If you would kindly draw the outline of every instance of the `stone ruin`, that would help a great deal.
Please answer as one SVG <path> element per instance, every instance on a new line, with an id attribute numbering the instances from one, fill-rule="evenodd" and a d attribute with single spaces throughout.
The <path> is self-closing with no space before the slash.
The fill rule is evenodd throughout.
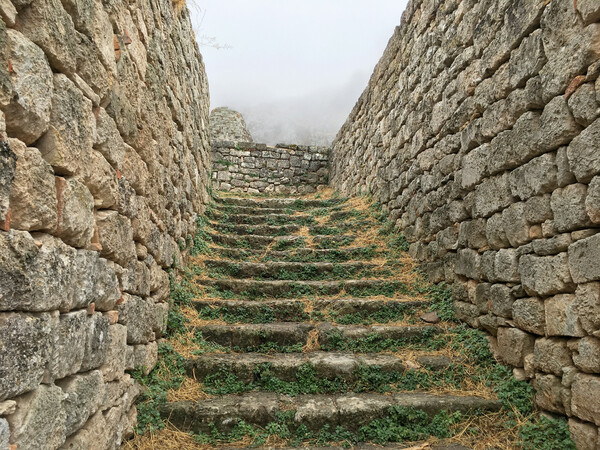
<path id="1" fill-rule="evenodd" d="M 239 115 L 236 126 L 216 126 L 220 117 L 233 117 L 227 110 L 214 110 L 211 122 L 219 132 L 209 136 L 208 83 L 187 12 L 166 0 L 95 2 L 9 0 L 0 4 L 0 449 L 115 448 L 133 431 L 139 388 L 129 375 L 134 369 L 148 373 L 157 362 L 157 341 L 165 330 L 169 292 L 168 269 L 184 265 L 197 218 L 206 211 L 210 170 L 216 187 L 247 192 L 302 193 L 325 183 L 347 195 L 371 193 L 410 241 L 410 252 L 433 281 L 451 283 L 457 311 L 464 322 L 489 332 L 498 354 L 519 378 L 531 380 L 536 389 L 536 404 L 543 410 L 568 417 L 571 433 L 580 450 L 597 448 L 600 419 L 600 3 L 596 0 L 521 0 L 411 0 L 367 87 L 329 150 L 286 146 L 273 149 L 253 142 Z"/>
<path id="2" fill-rule="evenodd" d="M 214 108 L 210 115 L 210 122 L 209 133 L 211 142 L 224 141 L 242 142 L 251 143 L 253 142 L 252 136 L 247 128 L 246 123 L 241 113 L 226 107 Z"/>

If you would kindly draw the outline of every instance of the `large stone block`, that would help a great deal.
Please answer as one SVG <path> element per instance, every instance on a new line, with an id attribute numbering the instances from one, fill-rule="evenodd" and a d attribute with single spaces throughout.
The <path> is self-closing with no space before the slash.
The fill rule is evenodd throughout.
<path id="1" fill-rule="evenodd" d="M 487 179 L 477 186 L 475 193 L 474 215 L 476 218 L 483 217 L 487 217 L 496 212 L 508 206 L 512 203 L 513 199 L 510 187 L 508 174 L 504 174 L 499 176 L 493 177 Z"/>
<path id="2" fill-rule="evenodd" d="M 47 130 L 50 119 L 51 106 L 53 91 L 53 75 L 42 50 L 16 30 L 7 30 L 8 44 L 10 51 L 10 63 L 12 67 L 11 78 L 11 98 L 9 103 L 2 108 L 6 116 L 6 130 L 10 136 L 19 139 L 28 145 L 32 144 Z"/>
<path id="3" fill-rule="evenodd" d="M 19 14 L 19 22 L 22 33 L 44 50 L 53 68 L 64 73 L 74 73 L 76 69 L 76 53 L 72 50 L 76 47 L 77 35 L 72 20 L 58 0 L 44 0 L 33 2 Z"/>
<path id="4" fill-rule="evenodd" d="M 505 234 L 509 242 L 512 247 L 518 247 L 529 242 L 530 238 L 530 232 L 529 234 L 530 225 L 527 221 L 525 216 L 525 203 L 519 202 L 511 205 L 502 212 L 502 217 Z"/>
<path id="5" fill-rule="evenodd" d="M 570 144 L 567 150 L 567 154 L 569 165 L 577 180 L 581 183 L 588 183 L 596 175 L 600 174 L 600 152 L 598 147 L 600 140 L 600 119 L 596 119 L 593 123 L 580 133 Z"/>
<path id="6" fill-rule="evenodd" d="M 600 426 L 600 377 L 584 374 L 576 374 L 572 386 L 572 401 L 571 406 L 572 414 L 578 418 L 593 423 Z"/>
<path id="7" fill-rule="evenodd" d="M 88 320 L 88 331 L 84 355 L 81 371 L 87 371 L 98 368 L 103 365 L 106 359 L 108 351 L 110 347 L 112 336 L 110 333 L 110 321 L 108 317 L 100 313 L 94 313 Z"/>
<path id="8" fill-rule="evenodd" d="M 490 146 L 486 144 L 473 150 L 464 156 L 462 160 L 462 176 L 461 180 L 463 188 L 470 189 L 474 187 L 482 181 L 488 175 L 488 160 L 490 156 Z"/>
<path id="9" fill-rule="evenodd" d="M 153 319 L 152 315 L 153 301 L 147 300 L 132 295 L 124 294 L 124 302 L 118 305 L 119 317 L 119 323 L 127 326 L 127 344 L 144 344 L 150 341 L 153 337 Z"/>
<path id="10" fill-rule="evenodd" d="M 600 232 L 588 238 L 580 240 L 572 244 L 568 250 L 569 268 L 574 281 L 577 283 L 584 283 L 590 281 L 600 280 L 600 264 L 597 263 L 600 261 Z"/>
<path id="11" fill-rule="evenodd" d="M 117 323 L 110 326 L 109 332 L 111 337 L 110 344 L 108 348 L 104 364 L 100 368 L 105 382 L 109 382 L 121 378 L 125 370 L 127 346 L 127 330 L 126 326 Z"/>
<path id="12" fill-rule="evenodd" d="M 545 300 L 546 332 L 547 336 L 563 336 L 580 337 L 586 335 L 581 325 L 575 295 L 569 294 L 564 294 L 551 297 Z"/>
<path id="13" fill-rule="evenodd" d="M 481 261 L 481 256 L 475 250 L 469 249 L 462 249 L 458 251 L 458 256 L 456 260 L 455 272 L 460 275 L 463 275 L 469 278 L 478 280 L 480 279 L 481 273 L 480 265 Z"/>
<path id="14" fill-rule="evenodd" d="M 119 196 L 117 204 L 117 210 L 120 214 L 132 219 L 138 215 L 138 198 L 135 191 L 124 176 L 120 178 L 118 178 L 118 194 Z"/>
<path id="15" fill-rule="evenodd" d="M 557 166 L 555 160 L 555 155 L 550 152 L 534 159 L 520 167 L 514 170 L 510 174 L 510 185 L 513 195 L 520 198 L 521 200 L 525 200 L 536 195 L 550 192 L 557 187 Z"/>
<path id="16" fill-rule="evenodd" d="M 130 294 L 146 297 L 150 295 L 150 290 L 151 286 L 150 281 L 150 271 L 144 262 L 141 262 L 136 260 L 132 260 L 127 268 L 123 270 L 120 276 L 122 290 Z"/>
<path id="17" fill-rule="evenodd" d="M 537 143 L 540 151 L 551 151 L 569 143 L 573 138 L 579 134 L 581 128 L 577 123 L 571 113 L 566 100 L 564 96 L 553 99 L 546 105 L 540 118 L 540 126 Z"/>
<path id="18" fill-rule="evenodd" d="M 92 112 L 92 102 L 83 96 L 80 90 L 64 74 L 54 74 L 54 93 L 52 99 L 52 109 L 49 129 L 40 139 L 37 144 L 44 157 L 52 166 L 58 175 L 72 175 L 79 174 L 88 167 L 89 163 L 88 155 L 92 148 L 95 124 L 94 116 Z"/>
<path id="19" fill-rule="evenodd" d="M 27 148 L 25 144 L 15 139 L 9 139 L 9 145 L 18 158 L 14 175 L 10 190 L 11 219 L 10 223 L 13 228 L 29 231 L 42 230 L 51 231 L 57 227 L 57 194 L 54 176 L 52 168 L 42 157 L 39 151 L 34 148 Z"/>
<path id="20" fill-rule="evenodd" d="M 509 287 L 503 284 L 493 284 L 490 289 L 490 311 L 495 315 L 509 319 L 512 318 L 512 309 L 514 298 Z"/>
<path id="21" fill-rule="evenodd" d="M 126 144 L 122 171 L 124 176 L 129 182 L 138 195 L 146 195 L 146 185 L 149 181 L 150 175 L 146 164 L 134 149 Z"/>
<path id="22" fill-rule="evenodd" d="M 569 424 L 569 429 L 571 437 L 575 444 L 577 449 L 584 450 L 596 450 L 598 442 L 598 428 L 594 425 L 576 420 L 577 419 L 570 418 L 568 422 Z"/>
<path id="23" fill-rule="evenodd" d="M 65 440 L 64 430 L 67 418 L 63 403 L 65 394 L 59 387 L 52 385 L 40 385 L 36 390 L 15 399 L 17 403 L 17 411 L 7 418 L 11 428 L 11 437 L 10 442 L 20 449 L 33 450 L 45 448 L 59 448 Z"/>
<path id="24" fill-rule="evenodd" d="M 525 217 L 528 222 L 532 224 L 538 224 L 548 220 L 552 219 L 551 200 L 551 194 L 545 194 L 547 195 L 536 196 L 529 199 L 525 202 Z"/>
<path id="25" fill-rule="evenodd" d="M 169 303 L 155 303 L 153 310 L 153 330 L 157 338 L 162 337 L 165 333 L 167 328 L 167 324 L 169 309 Z"/>
<path id="26" fill-rule="evenodd" d="M 509 247 L 510 244 L 506 236 L 502 214 L 503 213 L 497 213 L 492 216 L 487 220 L 486 227 L 486 237 L 488 242 L 493 249 L 500 249 L 504 248 Z"/>
<path id="27" fill-rule="evenodd" d="M 577 368 L 588 373 L 600 373 L 600 340 L 591 336 L 586 336 L 578 341 L 577 350 L 573 354 L 573 360 Z"/>
<path id="28" fill-rule="evenodd" d="M 95 413 L 101 405 L 104 394 L 102 375 L 99 371 L 96 370 L 85 373 L 72 376 L 59 381 L 57 384 L 65 394 L 62 406 L 66 414 L 64 435 L 69 436 L 83 426 L 91 415 Z"/>
<path id="29" fill-rule="evenodd" d="M 120 296 L 116 275 L 110 269 L 104 260 L 99 257 L 97 252 L 82 250 L 76 250 L 64 244 L 61 240 L 45 235 L 37 235 L 35 239 L 25 232 L 13 231 L 8 233 L 0 232 L 0 310 L 47 311 L 59 309 L 66 311 L 76 308 L 84 308 L 93 302 L 117 301 Z"/>
<path id="30" fill-rule="evenodd" d="M 52 350 L 44 382 L 49 383 L 53 381 L 78 372 L 81 369 L 86 350 L 86 346 L 90 330 L 89 326 L 89 322 L 86 310 L 81 310 L 60 315 L 56 322 L 52 337 Z"/>
<path id="31" fill-rule="evenodd" d="M 557 376 L 561 377 L 563 373 L 563 368 L 571 367 L 573 365 L 570 354 L 568 349 L 566 340 L 557 338 L 540 338 L 535 341 L 534 354 L 534 364 L 535 368 L 546 373 L 551 373 Z"/>
<path id="32" fill-rule="evenodd" d="M 475 220 L 462 222 L 460 225 L 459 232 L 458 245 L 461 247 L 466 247 L 476 249 L 481 249 L 488 246 L 486 235 L 486 219 L 477 219 Z"/>
<path id="33" fill-rule="evenodd" d="M 593 83 L 586 83 L 579 87 L 569 99 L 568 103 L 575 119 L 578 123 L 584 127 L 589 126 L 600 114 L 600 106 L 596 100 L 595 89 Z"/>
<path id="34" fill-rule="evenodd" d="M 55 328 L 52 338 L 52 351 L 44 379 L 47 383 L 81 371 L 86 371 L 100 367 L 104 362 L 110 344 L 109 325 L 109 319 L 97 313 L 89 317 L 86 310 L 82 310 L 60 315 L 56 322 Z"/>
<path id="35" fill-rule="evenodd" d="M 557 150 L 556 157 L 556 162 L 558 171 L 557 176 L 557 183 L 559 187 L 564 187 L 570 184 L 574 184 L 577 181 L 570 167 L 569 160 L 567 152 L 569 147 L 562 147 Z"/>
<path id="36" fill-rule="evenodd" d="M 94 233 L 95 228 L 95 224 L 93 212 L 94 206 L 94 200 L 88 189 L 81 183 L 73 178 L 66 179 L 58 177 L 56 182 L 58 201 L 58 225 L 55 234 L 68 244 L 75 247 L 84 248 L 88 246 Z"/>
<path id="37" fill-rule="evenodd" d="M 600 175 L 593 178 L 588 187 L 587 196 L 585 201 L 585 205 L 586 211 L 589 217 L 594 224 L 600 224 Z"/>
<path id="38" fill-rule="evenodd" d="M 536 112 L 527 112 L 518 119 L 512 129 L 501 133 L 491 141 L 492 153 L 488 162 L 490 173 L 497 173 L 509 169 L 515 169 L 533 158 L 543 153 L 542 149 L 537 144 L 540 125 L 540 115 Z"/>
<path id="39" fill-rule="evenodd" d="M 109 116 L 104 108 L 99 108 L 96 120 L 96 133 L 94 137 L 94 149 L 100 152 L 109 163 L 117 170 L 122 170 L 125 156 L 125 144 L 120 135 L 114 120 Z"/>
<path id="40" fill-rule="evenodd" d="M 543 89 L 543 96 L 546 101 L 565 92 L 571 81 L 577 76 L 585 72 L 586 68 L 597 60 L 599 56 L 600 28 L 597 23 L 593 23 L 584 28 L 576 12 L 571 4 L 567 2 L 557 2 L 556 6 L 552 5 L 547 11 L 560 8 L 571 8 L 570 14 L 554 15 L 554 17 L 562 17 L 571 16 L 571 21 L 558 20 L 552 26 L 542 23 L 545 50 L 548 62 L 540 71 Z M 552 17 L 549 13 L 546 17 Z"/>
<path id="41" fill-rule="evenodd" d="M 501 357 L 506 363 L 516 367 L 523 367 L 524 360 L 525 356 L 533 352 L 535 340 L 533 336 L 523 331 L 516 328 L 500 327 L 498 330 L 497 335 L 498 347 Z"/>
<path id="42" fill-rule="evenodd" d="M 92 149 L 87 156 L 85 169 L 78 175 L 78 179 L 85 184 L 93 196 L 95 207 L 99 209 L 116 209 L 119 199 L 118 179 L 117 173 L 100 153 Z"/>
<path id="43" fill-rule="evenodd" d="M 524 289 L 530 296 L 546 296 L 569 291 L 574 287 L 569 270 L 569 261 L 565 252 L 555 256 L 548 256 L 542 257 L 531 255 L 525 255 L 520 258 L 519 263 L 519 271 Z"/>
<path id="44" fill-rule="evenodd" d="M 100 211 L 96 213 L 96 222 L 98 229 L 100 243 L 102 246 L 101 255 L 116 262 L 122 266 L 127 267 L 131 261 L 136 258 L 135 246 L 133 238 L 133 232 L 130 219 L 117 213 L 116 211 Z"/>
<path id="45" fill-rule="evenodd" d="M 146 375 L 150 373 L 155 366 L 158 360 L 158 344 L 155 342 L 151 342 L 147 344 L 128 346 L 127 359 L 127 366 L 128 370 L 140 370 Z"/>
<path id="46" fill-rule="evenodd" d="M 535 402 L 538 407 L 544 410 L 564 414 L 565 412 L 565 403 L 569 404 L 568 389 L 561 385 L 561 379 L 553 375 L 537 374 L 533 383 L 536 390 L 535 398 Z"/>
<path id="47" fill-rule="evenodd" d="M 51 345 L 50 337 L 53 331 L 50 314 L 45 313 L 33 315 L 28 314 L 0 313 L 0 401 L 18 395 L 36 388 L 42 380 L 46 365 L 50 357 Z"/>
<path id="48" fill-rule="evenodd" d="M 556 227 L 559 232 L 571 231 L 580 228 L 584 228 L 591 225 L 591 221 L 586 211 L 585 202 L 587 194 L 587 187 L 583 184 L 573 184 L 561 189 L 556 189 L 552 194 L 551 205 L 554 216 L 554 222 Z"/>
<path id="49" fill-rule="evenodd" d="M 576 307 L 578 312 L 583 329 L 589 334 L 590 334 L 600 329 L 600 283 L 589 283 L 577 285 L 575 296 Z"/>
<path id="50" fill-rule="evenodd" d="M 564 234 L 560 234 L 550 238 L 546 239 L 537 239 L 532 242 L 533 249 L 536 254 L 540 256 L 546 256 L 555 255 L 559 253 L 566 252 L 573 241 L 569 232 Z"/>
<path id="51" fill-rule="evenodd" d="M 523 298 L 521 299 L 517 299 L 513 304 L 513 309 L 512 313 L 515 324 L 520 328 L 526 331 L 543 336 L 545 333 L 545 316 L 544 301 L 537 298 Z"/>

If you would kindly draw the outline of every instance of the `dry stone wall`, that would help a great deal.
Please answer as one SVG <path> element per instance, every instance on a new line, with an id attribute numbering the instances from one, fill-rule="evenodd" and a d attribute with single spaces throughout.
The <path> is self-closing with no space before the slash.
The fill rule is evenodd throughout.
<path id="1" fill-rule="evenodd" d="M 128 373 L 136 368 L 148 374 L 157 361 L 157 341 L 165 330 L 168 311 L 169 277 L 166 270 L 182 260 L 187 239 L 194 233 L 197 214 L 202 213 L 208 201 L 207 189 L 209 160 L 207 80 L 186 9 L 176 10 L 170 0 L 99 1 L 53 0 L 2 0 L 0 4 L 0 449 L 113 449 L 134 428 L 136 412 L 134 402 L 140 391 Z"/>
<path id="2" fill-rule="evenodd" d="M 465 321 L 494 335 L 502 359 L 516 367 L 517 376 L 531 379 L 537 389 L 536 402 L 543 410 L 568 416 L 572 434 L 580 449 L 597 449 L 600 420 L 600 51 L 600 3 L 596 0 L 412 0 L 365 90 L 333 144 L 331 158 L 331 185 L 347 194 L 372 192 L 411 241 L 411 250 L 434 282 L 452 282 L 457 313 Z"/>
<path id="3" fill-rule="evenodd" d="M 212 141 L 212 186 L 216 189 L 236 192 L 290 194 L 303 194 L 316 192 L 319 187 L 327 185 L 329 173 L 329 149 L 324 147 L 299 146 L 282 144 L 275 147 L 269 147 L 264 144 L 224 141 Z"/>

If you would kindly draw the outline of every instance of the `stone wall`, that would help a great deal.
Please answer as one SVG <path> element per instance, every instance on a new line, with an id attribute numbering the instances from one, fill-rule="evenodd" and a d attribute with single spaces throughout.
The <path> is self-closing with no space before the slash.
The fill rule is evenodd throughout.
<path id="1" fill-rule="evenodd" d="M 569 416 L 572 433 L 580 448 L 595 449 L 600 419 L 600 67 L 600 3 L 596 0 L 520 0 L 412 0 L 365 90 L 333 144 L 331 158 L 331 186 L 347 194 L 372 192 L 412 243 L 411 250 L 433 281 L 452 282 L 457 313 L 465 322 L 489 331 L 496 339 L 501 357 L 516 368 L 516 375 L 531 379 L 537 389 L 536 403 L 546 411 Z"/>
<path id="2" fill-rule="evenodd" d="M 37 449 L 109 449 L 118 447 L 120 440 L 133 430 L 136 413 L 133 404 L 140 391 L 128 373 L 137 368 L 146 373 L 156 364 L 158 340 L 165 329 L 168 310 L 169 276 L 165 270 L 181 260 L 186 240 L 194 232 L 197 214 L 203 212 L 208 200 L 208 88 L 202 60 L 193 36 L 187 9 L 177 11 L 169 0 L 91 1 L 59 0 L 3 0 L 0 7 L 0 448 Z"/>
<path id="3" fill-rule="evenodd" d="M 258 193 L 263 192 L 281 194 L 303 194 L 315 192 L 321 186 L 327 185 L 329 173 L 328 157 L 330 149 L 323 147 L 316 147 L 289 145 L 282 144 L 275 147 L 269 147 L 264 144 L 238 142 L 212 142 L 212 157 L 213 161 L 212 186 L 216 189 L 226 191 Z"/>
<path id="4" fill-rule="evenodd" d="M 210 126 L 209 128 L 211 141 L 253 142 L 252 136 L 248 130 L 246 123 L 242 114 L 226 107 L 220 107 L 213 110 L 210 115 Z"/>

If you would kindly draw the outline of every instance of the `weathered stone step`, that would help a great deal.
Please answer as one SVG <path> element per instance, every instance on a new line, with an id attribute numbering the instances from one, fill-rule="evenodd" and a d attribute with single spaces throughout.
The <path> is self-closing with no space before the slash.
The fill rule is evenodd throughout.
<path id="1" fill-rule="evenodd" d="M 301 236 L 279 236 L 249 235 L 239 236 L 231 234 L 209 233 L 213 242 L 222 245 L 241 248 L 252 248 L 256 249 L 263 248 L 275 243 L 284 243 L 291 248 L 295 245 L 299 246 L 304 246 L 305 238 Z M 351 244 L 355 237 L 351 235 L 344 235 L 342 236 L 311 236 L 312 240 L 315 245 L 328 248 L 336 248 L 336 245 L 342 245 Z"/>
<path id="2" fill-rule="evenodd" d="M 243 349 L 256 348 L 268 344 L 276 344 L 280 346 L 293 346 L 306 343 L 312 331 L 311 338 L 323 346 L 327 346 L 335 333 L 337 337 L 352 339 L 360 339 L 376 333 L 382 339 L 403 340 L 410 341 L 430 338 L 431 336 L 442 332 L 441 328 L 434 326 L 402 326 L 382 325 L 360 326 L 332 325 L 328 323 L 321 324 L 278 322 L 279 323 L 230 325 L 212 324 L 195 327 L 197 331 L 202 333 L 205 340 L 227 347 Z"/>
<path id="3" fill-rule="evenodd" d="M 379 450 L 384 449 L 407 450 L 473 450 L 472 447 L 466 447 L 460 444 L 451 442 L 447 443 L 442 442 L 434 443 L 419 441 L 418 442 L 404 443 L 390 443 L 378 445 L 372 444 L 356 444 L 351 446 L 352 450 Z M 317 446 L 303 447 L 300 448 L 311 450 L 347 450 L 348 447 L 339 446 L 331 445 L 333 446 L 319 447 Z M 296 449 L 299 447 L 280 447 L 260 446 L 264 450 L 289 450 Z M 228 446 L 226 447 L 221 447 L 225 450 L 240 450 L 248 448 L 246 447 L 238 447 Z"/>
<path id="4" fill-rule="evenodd" d="M 195 279 L 199 284 L 213 288 L 222 293 L 244 294 L 249 297 L 291 298 L 318 295 L 323 296 L 336 295 L 344 291 L 350 295 L 361 297 L 383 295 L 390 297 L 397 293 L 406 294 L 408 289 L 403 283 L 376 279 L 329 281 L 296 281 L 274 280 L 214 279 Z"/>
<path id="5" fill-rule="evenodd" d="M 255 225 L 265 224 L 274 225 L 280 225 L 288 223 L 298 223 L 305 224 L 314 222 L 314 218 L 310 215 L 300 214 L 291 215 L 289 214 L 266 214 L 262 215 L 240 214 L 226 214 L 215 212 L 210 215 L 214 220 L 229 223 Z"/>
<path id="6" fill-rule="evenodd" d="M 350 260 L 368 260 L 378 256 L 377 250 L 373 247 L 364 246 L 362 247 L 346 247 L 337 249 L 315 249 L 303 247 L 290 250 L 279 251 L 273 250 L 268 251 L 251 249 L 244 249 L 221 247 L 213 247 L 213 252 L 221 257 L 236 260 L 247 260 L 248 258 L 259 257 L 264 260 L 298 262 L 311 261 L 331 261 L 342 262 Z"/>
<path id="7" fill-rule="evenodd" d="M 285 381 L 296 381 L 298 372 L 303 365 L 310 364 L 319 378 L 332 380 L 338 377 L 350 382 L 357 378 L 359 367 L 370 367 L 382 372 L 394 372 L 399 373 L 419 367 L 430 368 L 437 370 L 450 366 L 452 362 L 448 357 L 441 355 L 418 356 L 412 360 L 404 359 L 392 354 L 361 354 L 330 352 L 312 352 L 310 353 L 281 353 L 265 355 L 256 353 L 234 354 L 204 354 L 192 360 L 188 360 L 185 364 L 187 375 L 200 381 L 209 376 L 223 370 L 229 374 L 233 374 L 243 381 L 248 383 L 257 381 L 257 371 L 261 366 L 268 365 L 270 373 L 275 377 Z M 407 366 L 404 361 L 411 361 Z"/>
<path id="8" fill-rule="evenodd" d="M 250 235 L 279 236 L 291 235 L 300 231 L 303 225 L 295 224 L 274 225 L 264 224 L 255 225 L 251 224 L 237 224 L 217 222 L 211 222 L 210 227 L 218 232 L 230 234 L 236 234 L 241 236 Z M 359 229 L 367 225 L 361 222 L 355 223 L 343 223 L 334 225 L 318 226 L 308 226 L 308 233 L 313 236 L 330 236 L 328 237 L 338 236 L 348 230 L 352 230 Z"/>
<path id="9" fill-rule="evenodd" d="M 317 431 L 327 425 L 333 429 L 340 425 L 352 432 L 376 419 L 387 416 L 391 407 L 413 408 L 424 411 L 431 417 L 443 411 L 467 413 L 471 411 L 498 411 L 501 407 L 500 401 L 470 396 L 437 395 L 422 393 L 406 393 L 390 395 L 376 394 L 350 394 L 329 396 L 323 395 L 304 395 L 292 397 L 272 393 L 260 392 L 241 395 L 230 395 L 209 399 L 203 399 L 197 402 L 184 402 L 168 403 L 161 408 L 161 416 L 183 431 L 200 432 L 210 431 L 213 427 L 222 432 L 231 431 L 236 424 L 243 421 L 247 424 L 263 427 L 276 420 L 283 411 L 295 411 L 293 422 L 289 425 L 294 429 L 303 424 L 309 429 Z"/>
<path id="10" fill-rule="evenodd" d="M 214 211 L 218 214 L 242 214 L 256 216 L 262 216 L 272 214 L 293 214 L 294 212 L 290 207 L 289 211 L 287 208 L 283 210 L 280 208 L 260 208 L 243 206 L 223 205 L 218 205 Z"/>
<path id="11" fill-rule="evenodd" d="M 340 317 L 357 314 L 368 315 L 377 312 L 382 313 L 404 311 L 408 314 L 430 305 L 428 301 L 414 301 L 408 297 L 405 299 L 395 300 L 375 300 L 346 298 L 338 299 L 327 299 L 303 301 L 299 300 L 275 300 L 255 301 L 233 300 L 199 301 L 192 302 L 195 308 L 210 317 L 212 312 L 216 319 L 227 314 L 234 322 L 245 323 L 258 323 L 266 321 L 293 322 L 302 322 L 311 320 L 311 316 L 305 312 L 308 305 L 310 310 L 326 313 L 333 313 Z"/>
<path id="12" fill-rule="evenodd" d="M 307 208 L 315 208 L 332 207 L 342 203 L 346 200 L 344 199 L 312 200 L 285 198 L 267 198 L 259 200 L 251 198 L 229 197 L 219 197 L 215 199 L 217 204 L 248 207 L 259 208 L 284 209 L 289 208 L 299 210 Z"/>
<path id="13" fill-rule="evenodd" d="M 296 224 L 280 225 L 276 226 L 268 225 L 248 225 L 244 224 L 238 225 L 218 223 L 212 222 L 210 225 L 212 229 L 221 233 L 234 234 L 241 236 L 251 235 L 274 236 L 285 236 L 290 235 L 299 231 L 301 226 Z"/>
<path id="14" fill-rule="evenodd" d="M 355 274 L 365 270 L 372 270 L 378 267 L 377 265 L 363 262 L 339 263 L 309 263 L 281 262 L 274 261 L 261 263 L 245 262 L 240 262 L 225 260 L 216 260 L 208 259 L 203 261 L 207 267 L 218 270 L 232 277 L 241 278 L 255 278 L 259 277 L 267 279 L 285 280 L 291 274 L 298 276 L 304 275 L 305 279 L 326 278 L 334 278 L 346 277 L 350 274 Z"/>

